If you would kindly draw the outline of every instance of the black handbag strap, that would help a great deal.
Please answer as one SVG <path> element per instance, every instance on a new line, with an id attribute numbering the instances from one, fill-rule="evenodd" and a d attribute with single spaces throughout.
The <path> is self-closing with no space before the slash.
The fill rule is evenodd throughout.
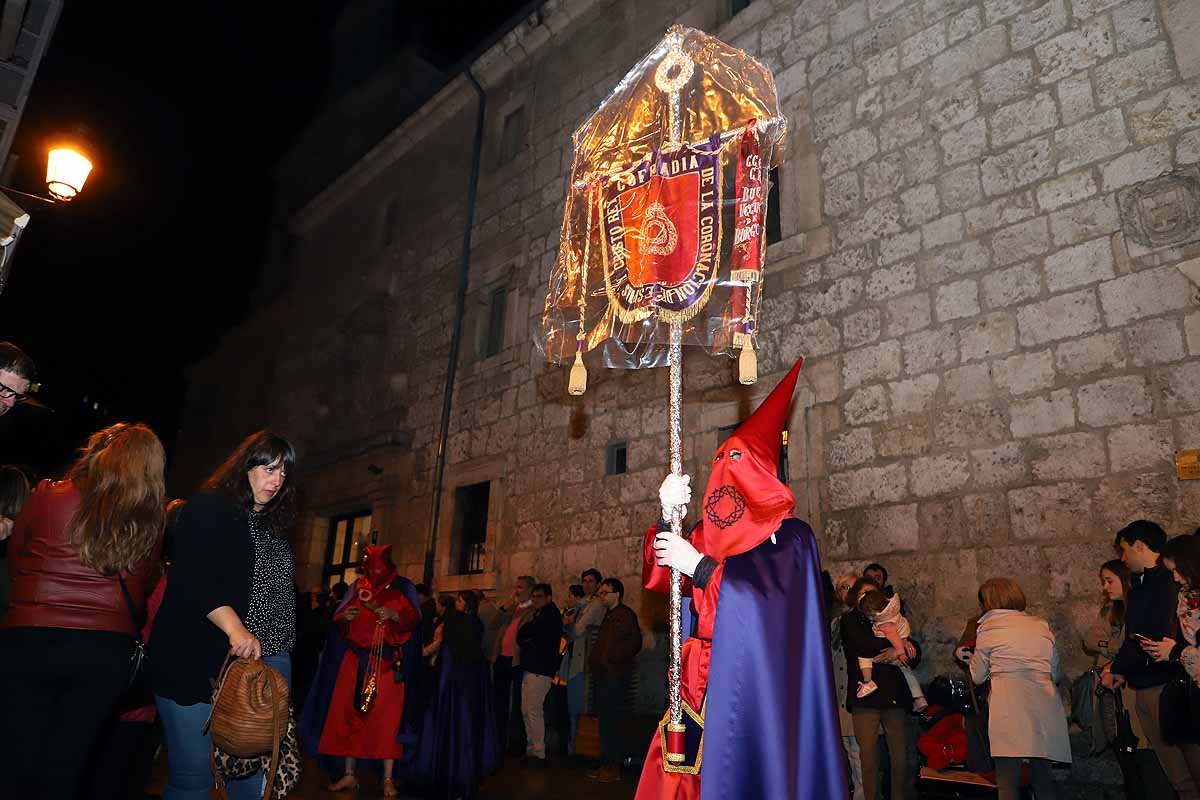
<path id="1" fill-rule="evenodd" d="M 142 642 L 142 636 L 141 632 L 144 625 L 144 616 L 140 617 L 136 612 L 132 597 L 124 581 L 122 576 L 118 573 L 117 577 L 128 611 L 131 621 L 134 626 L 134 637 L 140 645 Z"/>

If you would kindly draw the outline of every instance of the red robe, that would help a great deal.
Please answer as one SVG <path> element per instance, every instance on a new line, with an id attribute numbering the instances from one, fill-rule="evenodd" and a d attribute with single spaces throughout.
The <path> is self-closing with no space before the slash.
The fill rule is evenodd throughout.
<path id="1" fill-rule="evenodd" d="M 396 741 L 403 717 L 406 684 L 394 681 L 391 661 L 385 658 L 379 672 L 376 697 L 365 715 L 358 711 L 358 700 L 355 694 L 359 656 L 352 650 L 347 650 L 341 663 L 318 749 L 324 755 L 374 759 L 398 758 L 403 756 L 403 746 Z M 420 613 L 399 590 L 389 587 L 376 591 L 368 603 L 373 606 L 382 606 L 395 610 L 400 619 L 383 623 L 385 629 L 384 644 L 399 648 L 406 643 L 420 624 Z M 334 616 L 334 621 L 343 627 L 343 632 L 352 647 L 367 649 L 371 648 L 380 620 L 376 613 L 367 607 L 356 597 Z M 360 608 L 359 614 L 352 620 L 346 620 L 345 613 L 352 607 Z"/>
<path id="2" fill-rule="evenodd" d="M 684 597 L 690 596 L 698 617 L 695 635 L 684 640 L 681 651 L 681 693 L 683 701 L 698 713 L 702 711 L 707 690 L 712 644 L 712 635 L 724 566 L 722 559 L 703 590 L 697 588 L 685 576 L 683 586 Z M 662 769 L 662 752 L 660 736 L 656 730 L 645 761 L 635 800 L 700 800 L 700 775 L 667 772 Z M 656 565 L 653 543 L 658 528 L 652 525 L 645 535 L 644 548 L 643 583 L 651 591 L 669 593 L 670 569 Z M 700 553 L 705 554 L 703 525 L 699 525 L 689 540 Z"/>

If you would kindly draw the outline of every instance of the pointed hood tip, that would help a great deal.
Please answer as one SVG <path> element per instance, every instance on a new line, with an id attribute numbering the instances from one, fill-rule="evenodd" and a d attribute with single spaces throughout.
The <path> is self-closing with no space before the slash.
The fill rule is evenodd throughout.
<path id="1" fill-rule="evenodd" d="M 761 457 L 777 465 L 779 454 L 779 443 L 789 415 L 792 399 L 804 358 L 800 356 L 784 377 L 755 411 L 736 430 L 731 438 L 736 437 L 759 453 Z"/>

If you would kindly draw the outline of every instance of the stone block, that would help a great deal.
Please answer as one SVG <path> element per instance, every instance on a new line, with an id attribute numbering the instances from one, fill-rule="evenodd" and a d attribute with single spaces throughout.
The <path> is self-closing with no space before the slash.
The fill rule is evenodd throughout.
<path id="1" fill-rule="evenodd" d="M 1163 395 L 1167 413 L 1173 415 L 1183 412 L 1200 409 L 1200 361 L 1191 361 L 1163 370 L 1162 377 L 1165 381 Z"/>
<path id="2" fill-rule="evenodd" d="M 1060 246 L 1076 244 L 1100 236 L 1107 236 L 1121 229 L 1120 219 L 1113 195 L 1095 197 L 1079 204 L 1052 212 L 1050 216 L 1051 230 L 1054 244 Z"/>
<path id="3" fill-rule="evenodd" d="M 1091 81 L 1087 72 L 1082 72 L 1074 76 L 1060 80 L 1055 86 L 1055 90 L 1058 97 L 1063 125 L 1070 125 L 1092 115 L 1097 110 Z"/>
<path id="4" fill-rule="evenodd" d="M 888 385 L 891 398 L 893 416 L 900 417 L 927 412 L 940 385 L 940 377 L 935 374 L 926 374 L 915 378 L 893 382 Z"/>
<path id="5" fill-rule="evenodd" d="M 938 320 L 943 322 L 951 320 L 974 316 L 979 313 L 978 288 L 976 281 L 967 279 L 938 287 L 936 296 L 935 313 Z"/>
<path id="6" fill-rule="evenodd" d="M 962 124 L 976 117 L 978 112 L 978 96 L 972 82 L 968 80 L 960 82 L 933 95 L 924 105 L 926 118 L 933 131 L 944 131 Z"/>
<path id="7" fill-rule="evenodd" d="M 822 153 L 821 158 L 824 174 L 827 179 L 869 160 L 878 152 L 878 144 L 874 134 L 868 129 L 859 127 L 831 140 Z"/>
<path id="8" fill-rule="evenodd" d="M 863 200 L 867 203 L 873 203 L 878 200 L 896 193 L 904 181 L 904 167 L 901 153 L 892 153 L 883 156 L 865 166 L 862 171 L 863 175 Z"/>
<path id="9" fill-rule="evenodd" d="M 962 362 L 967 362 L 980 359 L 989 359 L 1012 351 L 1016 345 L 1016 323 L 1012 315 L 1007 313 L 993 313 L 979 318 L 959 331 Z"/>
<path id="10" fill-rule="evenodd" d="M 1195 297 L 1192 285 L 1176 267 L 1160 267 L 1117 278 L 1100 285 L 1100 298 L 1109 327 L 1117 327 L 1139 319 L 1187 307 L 1195 303 Z"/>
<path id="11" fill-rule="evenodd" d="M 917 284 L 917 272 L 916 265 L 910 261 L 890 267 L 876 269 L 867 278 L 865 285 L 866 296 L 871 300 L 876 301 L 913 291 Z"/>
<path id="12" fill-rule="evenodd" d="M 947 212 L 959 211 L 972 207 L 982 200 L 979 166 L 971 162 L 949 171 L 939 176 L 938 183 L 944 207 Z"/>
<path id="13" fill-rule="evenodd" d="M 863 64 L 868 85 L 874 85 L 897 74 L 899 70 L 899 55 L 898 48 L 893 47 L 864 59 Z"/>
<path id="14" fill-rule="evenodd" d="M 1162 422 L 1151 424 L 1122 426 L 1111 430 L 1108 434 L 1108 450 L 1113 472 L 1123 472 L 1132 470 L 1153 469 L 1168 471 L 1173 468 L 1173 448 L 1174 440 L 1171 422 Z"/>
<path id="15" fill-rule="evenodd" d="M 1180 74 L 1183 79 L 1189 80 L 1200 76 L 1200 49 L 1195 46 L 1200 39 L 1200 10 L 1195 3 L 1188 0 L 1165 0 L 1162 4 L 1164 26 L 1174 46 Z"/>
<path id="16" fill-rule="evenodd" d="M 899 44 L 900 58 L 900 69 L 905 70 L 931 58 L 944 50 L 947 46 L 945 28 L 940 22 L 930 26 L 906 39 Z"/>
<path id="17" fill-rule="evenodd" d="M 1178 140 L 1176 146 L 1176 159 L 1179 164 L 1193 164 L 1200 161 L 1200 129 L 1193 130 L 1181 135 Z"/>
<path id="18" fill-rule="evenodd" d="M 1076 19 L 1088 19 L 1105 10 L 1115 5 L 1119 4 L 1123 0 L 1073 0 L 1073 12 Z"/>
<path id="19" fill-rule="evenodd" d="M 924 127 L 921 120 L 919 108 L 913 107 L 902 111 L 888 118 L 881 123 L 879 131 L 880 152 L 887 152 L 921 138 L 924 134 Z"/>
<path id="20" fill-rule="evenodd" d="M 926 501 L 919 504 L 918 512 L 921 540 L 921 552 L 926 553 L 950 548 L 959 549 L 964 545 L 963 534 L 965 526 L 962 515 L 961 501 L 956 497 L 939 500 Z"/>
<path id="21" fill-rule="evenodd" d="M 1127 148 L 1130 143 L 1125 131 L 1124 119 L 1120 109 L 1112 109 L 1055 132 L 1055 145 L 1058 158 L 1058 170 L 1060 174 L 1072 171 L 1080 166 L 1118 154 Z"/>
<path id="22" fill-rule="evenodd" d="M 1061 32 L 1066 28 L 1068 20 L 1067 12 L 1063 0 L 1049 0 L 1027 12 L 1017 15 L 1010 24 L 1012 51 L 1017 52 L 1038 44 Z"/>
<path id="23" fill-rule="evenodd" d="M 839 236 L 843 245 L 854 247 L 882 237 L 899 233 L 902 229 L 900 222 L 900 207 L 894 198 L 888 198 L 877 203 L 858 215 L 851 216 L 839 224 Z"/>
<path id="24" fill-rule="evenodd" d="M 878 244 L 879 262 L 883 264 L 891 264 L 914 255 L 921 251 L 921 232 L 917 230 L 897 234 L 881 239 Z"/>
<path id="25" fill-rule="evenodd" d="M 873 555 L 916 550 L 920 547 L 917 508 L 915 504 L 866 508 L 863 513 L 861 530 L 851 533 L 855 552 L 860 555 Z"/>
<path id="26" fill-rule="evenodd" d="M 1154 0 L 1130 0 L 1112 11 L 1114 27 L 1116 32 L 1118 52 L 1124 52 L 1140 46 L 1157 37 L 1162 33 Z"/>
<path id="27" fill-rule="evenodd" d="M 1008 492 L 1008 496 L 1013 537 L 1019 541 L 1072 538 L 1087 538 L 1093 534 L 1092 506 L 1090 497 L 1085 486 L 1079 483 L 1070 482 L 1013 489 Z M 1042 561 L 1042 570 L 1046 571 L 1046 565 Z M 1005 570 L 999 574 L 1012 574 Z"/>
<path id="28" fill-rule="evenodd" d="M 1190 355 L 1200 355 L 1200 313 L 1193 313 L 1184 318 L 1185 333 L 1187 341 L 1187 348 Z"/>
<path id="29" fill-rule="evenodd" d="M 868 124 L 881 118 L 885 113 L 884 103 L 878 86 L 873 86 L 862 92 L 855 101 L 855 112 L 856 118 L 860 124 Z M 881 150 L 890 149 L 882 145 Z"/>
<path id="30" fill-rule="evenodd" d="M 983 27 L 981 14 L 977 8 L 968 8 L 951 18 L 947 26 L 947 44 L 952 45 L 981 31 Z"/>
<path id="31" fill-rule="evenodd" d="M 823 271 L 826 278 L 836 279 L 867 270 L 874 266 L 874 261 L 867 247 L 841 250 L 825 259 L 823 263 Z"/>
<path id="32" fill-rule="evenodd" d="M 922 417 L 909 417 L 902 419 L 889 421 L 880 425 L 876 437 L 878 456 L 885 458 L 920 455 L 928 453 L 931 444 L 928 418 Z"/>
<path id="33" fill-rule="evenodd" d="M 1023 264 L 1014 267 L 989 273 L 982 278 L 981 287 L 985 306 L 991 308 L 1001 308 L 1017 304 L 1036 297 L 1041 294 L 1041 274 L 1032 264 Z"/>
<path id="34" fill-rule="evenodd" d="M 935 413 L 934 428 L 935 440 L 940 449 L 969 448 L 998 444 L 1008 438 L 1008 425 L 1004 412 L 995 402 L 980 402 L 958 407 L 947 407 L 938 409 Z"/>
<path id="35" fill-rule="evenodd" d="M 790 358 L 800 354 L 813 358 L 837 352 L 841 346 L 839 330 L 829 319 L 825 317 L 803 323 L 794 323 L 784 326 L 777 326 L 767 334 L 768 341 L 777 342 L 776 351 Z"/>
<path id="36" fill-rule="evenodd" d="M 927 22 L 931 23 L 944 18 L 949 15 L 975 4 L 975 0 L 924 0 L 924 17 Z"/>
<path id="37" fill-rule="evenodd" d="M 1040 79 L 1042 84 L 1053 83 L 1089 67 L 1110 55 L 1114 49 L 1114 37 L 1107 17 L 1100 17 L 1086 23 L 1078 29 L 1068 31 L 1037 46 L 1034 51 L 1042 68 Z"/>
<path id="38" fill-rule="evenodd" d="M 846 352 L 843 356 L 843 386 L 848 389 L 883 379 L 893 379 L 899 376 L 901 369 L 901 345 L 897 338 L 879 344 Z"/>
<path id="39" fill-rule="evenodd" d="M 992 230 L 1030 218 L 1036 214 L 1036 205 L 1033 191 L 1026 191 L 997 199 L 985 205 L 967 210 L 964 214 L 967 238 L 976 238 Z"/>
<path id="40" fill-rule="evenodd" d="M 1130 326 L 1126 331 L 1128 349 L 1134 365 L 1141 366 L 1165 363 L 1181 360 L 1186 355 L 1178 321 L 1171 318 L 1159 318 L 1149 320 Z"/>
<path id="41" fill-rule="evenodd" d="M 1031 440 L 1029 445 L 1031 453 L 1030 459 L 1033 476 L 1036 480 L 1047 481 L 1082 479 L 1101 477 L 1107 473 L 1108 466 L 1103 437 L 1096 433 L 1068 433 L 1059 435 L 1039 437 Z"/>
<path id="42" fill-rule="evenodd" d="M 1102 480 L 1093 497 L 1093 505 L 1097 518 L 1096 525 L 1110 536 L 1132 521 L 1138 519 L 1159 520 L 1169 531 L 1172 527 L 1173 486 L 1177 482 L 1169 470 L 1148 473 L 1110 476 Z M 1196 518 L 1192 516 L 1182 520 L 1180 527 L 1192 527 Z"/>
<path id="43" fill-rule="evenodd" d="M 882 421 L 888 418 L 887 393 L 883 386 L 878 384 L 854 391 L 846 401 L 843 410 L 847 423 L 854 425 L 859 425 Z"/>
<path id="44" fill-rule="evenodd" d="M 1059 121 L 1057 108 L 1053 95 L 1048 91 L 1044 91 L 1029 98 L 1018 100 L 996 110 L 991 116 L 989 122 L 992 147 L 1001 148 L 1032 137 L 1057 126 Z"/>
<path id="45" fill-rule="evenodd" d="M 784 44 L 781 55 L 784 64 L 790 65 L 796 62 L 813 57 L 825 49 L 829 42 L 829 25 L 823 22 L 808 30 L 794 35 Z"/>
<path id="46" fill-rule="evenodd" d="M 1094 195 L 1098 190 L 1091 170 L 1081 170 L 1045 182 L 1038 186 L 1036 193 L 1039 206 L 1043 212 L 1051 211 L 1080 202 Z"/>
<path id="47" fill-rule="evenodd" d="M 1026 260 L 1044 253 L 1049 249 L 1050 237 L 1047 217 L 1041 216 L 995 231 L 992 235 L 992 248 L 995 265 L 1004 266 Z"/>
<path id="48" fill-rule="evenodd" d="M 929 296 L 924 293 L 919 293 L 889 300 L 884 307 L 887 317 L 886 330 L 889 337 L 901 336 L 928 327 L 931 321 L 931 307 Z"/>
<path id="49" fill-rule="evenodd" d="M 955 213 L 930 222 L 922 226 L 921 233 L 922 241 L 927 249 L 934 249 L 961 241 L 963 237 L 964 224 L 962 215 Z"/>
<path id="50" fill-rule="evenodd" d="M 1000 105 L 1023 96 L 1028 93 L 1032 86 L 1033 76 L 1033 62 L 1027 57 L 1019 57 L 1008 60 L 985 71 L 979 76 L 980 98 L 984 104 Z"/>
<path id="51" fill-rule="evenodd" d="M 843 340 L 846 347 L 859 347 L 872 342 L 879 338 L 881 330 L 881 321 L 882 315 L 879 309 L 871 308 L 847 316 L 842 320 Z"/>
<path id="52" fill-rule="evenodd" d="M 836 42 L 844 40 L 863 30 L 868 24 L 868 16 L 865 3 L 861 0 L 847 6 L 833 16 L 831 23 L 831 39 Z"/>
<path id="53" fill-rule="evenodd" d="M 941 328 L 916 332 L 904 337 L 904 353 L 905 373 L 911 376 L 952 366 L 958 361 L 958 351 L 957 334 L 950 325 Z"/>
<path id="54" fill-rule="evenodd" d="M 1034 352 L 1018 354 L 1002 360 L 995 361 L 992 365 L 993 380 L 997 388 L 1014 396 L 1018 396 L 1045 389 L 1054 385 L 1055 375 L 1050 350 L 1042 350 Z"/>
<path id="55" fill-rule="evenodd" d="M 920 183 L 932 180 L 939 175 L 941 164 L 941 159 L 936 140 L 929 138 L 917 142 L 905 148 L 904 153 L 906 178 L 909 183 Z"/>
<path id="56" fill-rule="evenodd" d="M 854 111 L 853 102 L 848 99 L 813 112 L 813 138 L 815 142 L 823 142 L 847 132 L 854 125 Z"/>
<path id="57" fill-rule="evenodd" d="M 1106 379 L 1082 386 L 1077 391 L 1080 424 L 1097 427 L 1129 423 L 1153 415 L 1153 400 L 1143 376 L 1126 376 Z"/>
<path id="58" fill-rule="evenodd" d="M 907 478 L 903 464 L 895 464 L 883 467 L 858 469 L 834 474 L 829 477 L 830 507 L 836 511 L 895 502 L 905 499 L 907 492 Z M 913 511 L 914 525 L 915 529 L 915 505 Z"/>
<path id="59" fill-rule="evenodd" d="M 964 538 L 967 543 L 977 545 L 992 545 L 1009 541 L 1011 537 L 1007 500 L 1003 493 L 997 492 L 964 495 L 961 499 L 964 523 Z M 979 474 L 976 470 L 976 482 L 979 482 Z"/>
<path id="60" fill-rule="evenodd" d="M 1063 389 L 1046 395 L 1015 402 L 1010 406 L 1011 428 L 1013 436 L 1020 438 L 1043 435 L 1071 429 L 1075 423 L 1074 408 L 1069 390 Z"/>
<path id="61" fill-rule="evenodd" d="M 977 363 L 945 371 L 944 382 L 947 403 L 960 405 L 988 399 L 993 393 L 988 364 Z"/>
<path id="62" fill-rule="evenodd" d="M 932 184 L 923 184 L 912 188 L 901 194 L 901 200 L 903 208 L 903 218 L 906 226 L 917 226 L 936 218 L 940 213 L 940 205 L 936 186 Z"/>
<path id="63" fill-rule="evenodd" d="M 984 193 L 990 197 L 1007 194 L 1049 176 L 1054 173 L 1054 160 L 1051 153 L 1050 136 L 1043 136 L 1016 145 L 998 154 L 983 159 L 981 172 Z"/>
<path id="64" fill-rule="evenodd" d="M 868 462 L 875 458 L 875 452 L 871 430 L 867 428 L 855 428 L 835 435 L 831 438 L 826 451 L 827 455 L 827 462 L 831 470 L 836 471 Z"/>
<path id="65" fill-rule="evenodd" d="M 1046 258 L 1044 267 L 1046 284 L 1049 291 L 1053 293 L 1082 286 L 1115 277 L 1111 243 L 1107 238 L 1100 238 L 1058 251 Z"/>
<path id="66" fill-rule="evenodd" d="M 825 214 L 830 217 L 838 217 L 855 210 L 859 207 L 861 196 L 857 173 L 847 172 L 826 181 L 824 196 L 824 206 Z"/>
<path id="67" fill-rule="evenodd" d="M 971 451 L 972 470 L 976 487 L 982 488 L 996 488 L 1020 485 L 1028 480 L 1028 470 L 1021 444 L 1017 442 L 1009 442 L 993 448 L 978 449 Z"/>
<path id="68" fill-rule="evenodd" d="M 957 454 L 947 454 L 914 459 L 911 466 L 911 486 L 913 494 L 919 497 L 928 497 L 955 492 L 967 484 L 970 480 L 969 461 L 965 455 Z"/>
<path id="69" fill-rule="evenodd" d="M 1091 290 L 1084 290 L 1055 297 L 1019 308 L 1017 313 L 1020 341 L 1023 346 L 1034 346 L 1060 339 L 1071 338 L 1095 331 L 1100 327 L 1101 323 L 1095 296 Z"/>
<path id="70" fill-rule="evenodd" d="M 982 271 L 990 265 L 990 255 L 980 242 L 969 241 L 945 249 L 939 253 L 927 255 L 920 260 L 920 272 L 925 282 L 930 285 L 942 283 L 953 278 Z"/>
<path id="71" fill-rule="evenodd" d="M 1055 351 L 1055 362 L 1057 370 L 1062 374 L 1074 377 L 1100 371 L 1120 371 L 1126 367 L 1126 359 L 1120 333 L 1108 333 L 1088 337 L 1059 345 Z"/>
<path id="72" fill-rule="evenodd" d="M 979 72 L 1003 60 L 1008 52 L 1008 39 L 1005 26 L 994 25 L 936 56 L 933 61 L 930 75 L 933 86 L 944 86 Z"/>
<path id="73" fill-rule="evenodd" d="M 986 122 L 983 118 L 976 118 L 955 129 L 949 130 L 941 137 L 940 141 L 945 163 L 949 166 L 978 160 L 987 149 Z"/>
<path id="74" fill-rule="evenodd" d="M 1135 51 L 1123 57 L 1116 58 L 1096 68 L 1094 75 L 1095 87 L 1101 106 L 1113 106 L 1121 104 L 1139 95 L 1165 86 L 1174 80 L 1174 71 L 1171 56 L 1165 41 L 1151 47 Z"/>
<path id="75" fill-rule="evenodd" d="M 1165 141 L 1137 151 L 1127 153 L 1101 166 L 1101 171 L 1104 191 L 1111 191 L 1145 181 L 1171 171 L 1173 165 L 1170 144 Z"/>
<path id="76" fill-rule="evenodd" d="M 1127 114 L 1136 144 L 1146 144 L 1162 140 L 1188 129 L 1200 126 L 1200 84 L 1194 83 L 1175 86 L 1133 105 Z"/>

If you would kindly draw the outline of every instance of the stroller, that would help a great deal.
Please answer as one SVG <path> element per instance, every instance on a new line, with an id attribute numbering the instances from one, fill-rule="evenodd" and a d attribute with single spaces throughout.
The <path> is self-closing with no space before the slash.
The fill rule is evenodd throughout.
<path id="1" fill-rule="evenodd" d="M 987 703 L 985 686 L 975 687 L 968 677 L 940 675 L 933 679 L 926 693 L 930 706 L 922 723 L 926 730 L 918 739 L 917 746 L 924 762 L 919 773 L 918 785 L 922 798 L 995 798 L 995 776 L 987 735 Z"/>

